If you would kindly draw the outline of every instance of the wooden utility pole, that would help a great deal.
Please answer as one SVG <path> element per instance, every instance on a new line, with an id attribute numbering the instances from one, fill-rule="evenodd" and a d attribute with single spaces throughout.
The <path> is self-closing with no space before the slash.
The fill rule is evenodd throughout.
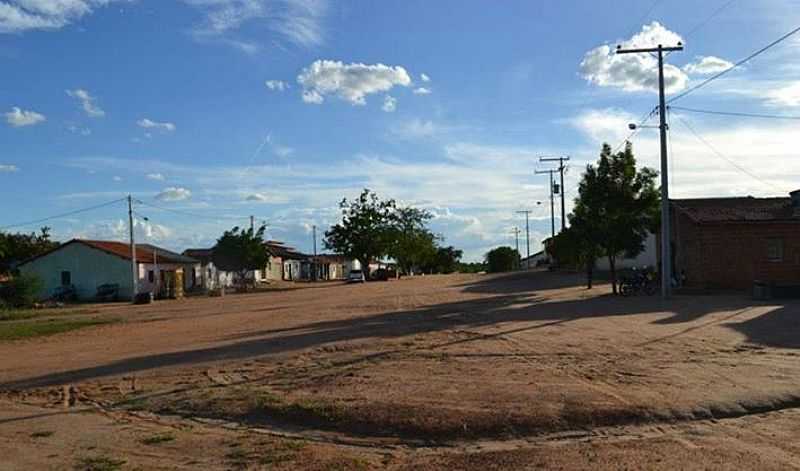
<path id="1" fill-rule="evenodd" d="M 660 44 L 654 48 L 644 48 L 624 49 L 620 46 L 617 47 L 617 54 L 646 53 L 650 54 L 657 53 L 658 63 L 659 107 L 659 118 L 661 161 L 661 264 L 662 269 L 661 278 L 661 292 L 664 299 L 670 297 L 671 285 L 671 251 L 670 216 L 668 182 L 667 128 L 664 75 L 663 68 L 663 52 L 683 51 L 683 45 L 679 42 L 677 46 L 664 47 Z"/>
<path id="2" fill-rule="evenodd" d="M 127 200 L 128 200 L 129 218 L 129 233 L 131 257 L 132 283 L 132 292 L 131 301 L 135 303 L 138 289 L 138 273 L 136 255 L 136 249 L 134 237 L 133 208 L 133 201 L 131 195 L 128 195 Z"/>
<path id="3" fill-rule="evenodd" d="M 554 208 L 554 185 L 553 174 L 557 171 L 551 169 L 549 170 L 538 170 L 534 172 L 537 174 L 549 174 L 550 186 L 550 192 L 551 214 L 551 237 L 555 236 Z"/>
<path id="4" fill-rule="evenodd" d="M 546 162 L 555 161 L 559 162 L 558 172 L 560 173 L 560 186 L 559 191 L 561 198 L 561 230 L 564 231 L 566 218 L 565 203 L 564 175 L 565 169 L 566 171 L 566 166 L 564 165 L 564 161 L 569 161 L 570 157 L 566 157 L 548 158 L 540 157 L 540 162 Z"/>

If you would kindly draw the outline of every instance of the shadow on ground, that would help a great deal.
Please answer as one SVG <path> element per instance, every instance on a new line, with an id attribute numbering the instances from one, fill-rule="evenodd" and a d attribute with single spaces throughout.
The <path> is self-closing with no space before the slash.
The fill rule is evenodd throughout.
<path id="1" fill-rule="evenodd" d="M 743 296 L 703 297 L 677 297 L 666 302 L 656 297 L 641 297 L 623 298 L 606 294 L 584 299 L 557 301 L 549 301 L 538 292 L 549 289 L 580 285 L 580 276 L 533 272 L 486 277 L 459 287 L 467 292 L 492 294 L 482 299 L 434 305 L 412 310 L 382 313 L 347 319 L 317 322 L 290 328 L 249 332 L 243 335 L 221 339 L 235 342 L 214 347 L 130 358 L 94 367 L 51 374 L 0 384 L 0 390 L 16 390 L 64 384 L 164 367 L 185 366 L 216 361 L 238 360 L 302 350 L 339 342 L 363 340 L 374 338 L 389 339 L 439 331 L 480 327 L 503 323 L 536 321 L 542 324 L 503 331 L 500 335 L 583 319 L 658 313 L 673 313 L 670 317 L 654 319 L 653 323 L 668 324 L 695 321 L 712 312 L 733 311 L 731 318 L 752 308 L 753 302 Z M 782 305 L 759 317 L 740 323 L 731 323 L 727 326 L 746 335 L 749 341 L 773 347 L 800 348 L 800 302 Z M 686 331 L 695 330 L 704 326 L 692 325 Z"/>

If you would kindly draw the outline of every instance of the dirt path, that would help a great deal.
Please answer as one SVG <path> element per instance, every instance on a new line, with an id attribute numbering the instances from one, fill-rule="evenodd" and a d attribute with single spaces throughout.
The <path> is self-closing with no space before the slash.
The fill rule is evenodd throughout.
<path id="1" fill-rule="evenodd" d="M 0 343 L 0 388 L 0 397 L 17 407 L 59 408 L 61 386 L 71 383 L 80 407 L 102 406 L 103 415 L 135 421 L 150 416 L 227 433 L 301 438 L 311 456 L 346 460 L 346 469 L 363 467 L 501 469 L 535 463 L 548 467 L 721 468 L 736 465 L 783 469 L 796 460 L 798 430 L 790 425 L 800 403 L 800 303 L 758 303 L 736 296 L 684 296 L 665 303 L 655 297 L 626 299 L 609 296 L 607 285 L 587 292 L 570 276 L 539 272 L 496 276 L 438 276 L 362 285 L 319 285 L 304 289 L 217 298 L 198 298 L 145 306 L 109 305 L 97 307 L 101 315 L 120 317 L 125 322 L 33 340 Z M 230 461 L 212 449 L 207 468 L 230 468 Z M 245 453 L 250 466 L 266 451 L 253 444 Z M 28 421 L 0 422 L 0 436 L 8 440 L 9 425 Z M 54 425 L 74 414 L 58 414 L 47 419 Z M 769 443 L 770 433 L 787 439 L 780 444 Z M 65 455 L 76 460 L 76 444 Z"/>

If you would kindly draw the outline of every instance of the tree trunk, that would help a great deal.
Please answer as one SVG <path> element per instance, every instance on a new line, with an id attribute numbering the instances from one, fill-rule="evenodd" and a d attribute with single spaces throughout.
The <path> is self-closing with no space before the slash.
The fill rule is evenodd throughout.
<path id="1" fill-rule="evenodd" d="M 617 281 L 615 261 L 615 255 L 608 255 L 609 265 L 611 273 L 612 289 L 612 294 L 617 294 Z"/>
<path id="2" fill-rule="evenodd" d="M 593 275 L 594 259 L 589 259 L 586 263 L 587 289 L 592 289 L 593 287 Z"/>

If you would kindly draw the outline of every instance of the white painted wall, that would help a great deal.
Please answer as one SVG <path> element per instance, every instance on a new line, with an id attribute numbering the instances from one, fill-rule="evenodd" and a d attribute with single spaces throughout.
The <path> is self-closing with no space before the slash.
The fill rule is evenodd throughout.
<path id="1" fill-rule="evenodd" d="M 649 234 L 645 242 L 645 250 L 635 258 L 631 259 L 625 258 L 618 258 L 616 261 L 616 269 L 649 267 L 657 267 L 657 240 L 655 234 Z M 596 270 L 603 271 L 609 271 L 610 269 L 607 256 L 596 261 Z"/>
<path id="2" fill-rule="evenodd" d="M 120 297 L 129 299 L 131 295 L 131 266 L 130 261 L 80 243 L 71 243 L 19 267 L 20 272 L 27 275 L 35 275 L 43 281 L 43 288 L 40 294 L 40 298 L 44 299 L 52 296 L 57 288 L 61 286 L 61 272 L 66 271 L 70 272 L 71 284 L 75 286 L 79 299 L 86 300 L 94 299 L 98 285 L 118 283 L 120 290 Z"/>

